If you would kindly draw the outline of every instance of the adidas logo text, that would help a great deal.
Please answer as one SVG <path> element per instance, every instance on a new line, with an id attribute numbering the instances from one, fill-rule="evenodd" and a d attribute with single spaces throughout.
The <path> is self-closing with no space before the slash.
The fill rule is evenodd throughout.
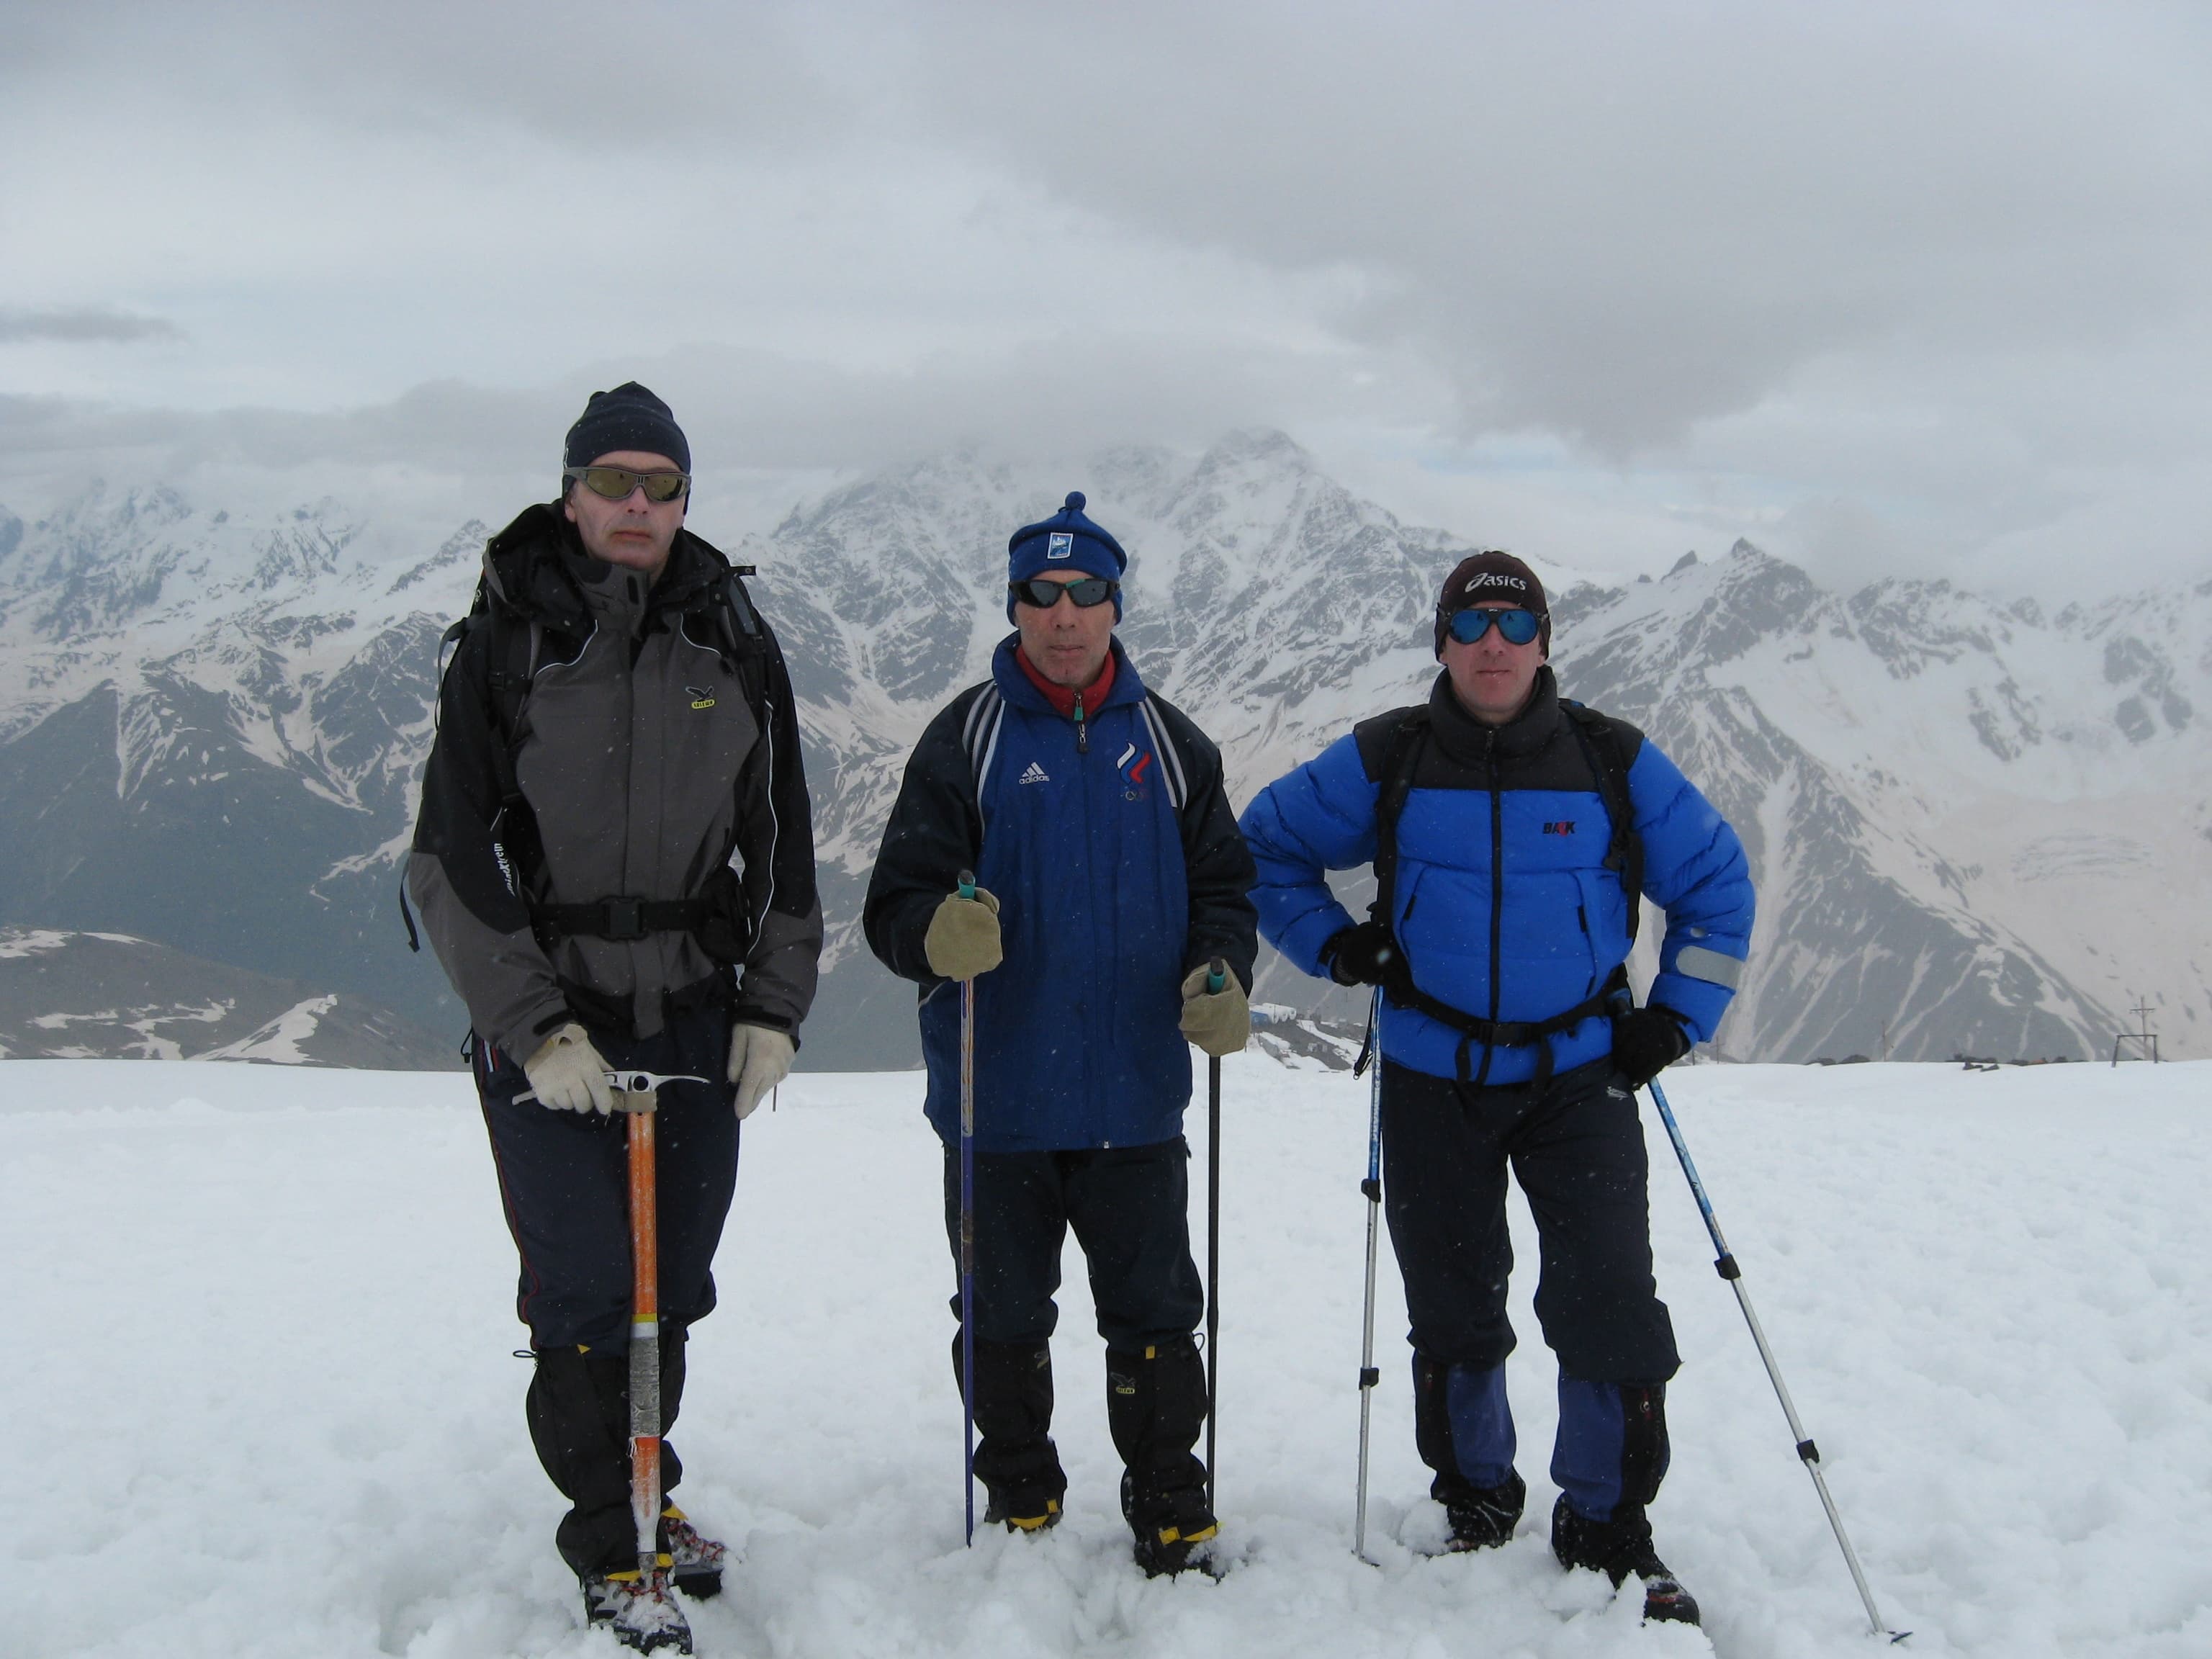
<path id="1" fill-rule="evenodd" d="M 1039 763 L 1033 761 L 1018 779 L 1018 784 L 1024 785 L 1050 781 L 1048 776 Z"/>

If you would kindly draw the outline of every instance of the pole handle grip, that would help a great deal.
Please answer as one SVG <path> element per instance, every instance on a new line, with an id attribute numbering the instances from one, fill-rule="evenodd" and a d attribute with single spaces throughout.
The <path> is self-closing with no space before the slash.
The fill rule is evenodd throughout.
<path id="1" fill-rule="evenodd" d="M 962 869 L 958 873 L 957 879 L 957 896 L 964 900 L 975 901 L 977 891 L 975 879 L 972 872 Z"/>
<path id="2" fill-rule="evenodd" d="M 1217 957 L 1210 963 L 1205 988 L 1209 994 L 1218 994 L 1225 988 L 1227 978 L 1227 965 L 1224 958 Z"/>

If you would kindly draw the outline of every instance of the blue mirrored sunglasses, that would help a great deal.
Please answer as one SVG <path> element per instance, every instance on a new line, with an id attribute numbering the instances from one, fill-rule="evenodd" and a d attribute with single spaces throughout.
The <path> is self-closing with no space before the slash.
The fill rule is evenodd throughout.
<path id="1" fill-rule="evenodd" d="M 1543 621 L 1536 613 L 1520 608 L 1493 610 L 1468 608 L 1451 613 L 1446 627 L 1450 638 L 1469 645 L 1482 639 L 1494 623 L 1503 638 L 1511 645 L 1526 645 L 1537 638 Z"/>

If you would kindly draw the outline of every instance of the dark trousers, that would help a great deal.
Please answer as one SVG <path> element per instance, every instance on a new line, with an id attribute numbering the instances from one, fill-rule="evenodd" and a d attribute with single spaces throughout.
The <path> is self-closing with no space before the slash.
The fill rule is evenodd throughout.
<path id="1" fill-rule="evenodd" d="M 572 1113 L 512 1098 L 529 1087 L 518 1057 L 479 1042 L 474 1066 L 507 1217 L 521 1259 L 517 1310 L 538 1348 L 578 1344 L 616 1351 L 626 1347 L 632 1294 L 626 1118 L 621 1114 Z M 716 1302 L 711 1265 L 734 1192 L 740 1133 L 726 1074 L 729 1016 L 711 1006 L 679 1015 L 655 1037 L 636 1041 L 594 1031 L 592 1040 L 611 1066 L 706 1078 L 705 1084 L 668 1084 L 659 1091 L 656 1130 L 659 1296 L 663 1322 L 688 1325 L 710 1312 Z"/>
<path id="2" fill-rule="evenodd" d="M 1560 1425 L 1552 1472 L 1578 1511 L 1602 1522 L 1620 1505 L 1649 1501 L 1667 1464 L 1662 1386 L 1680 1366 L 1668 1313 L 1656 1294 L 1649 1233 L 1648 1164 L 1635 1099 L 1606 1060 L 1563 1073 L 1542 1085 L 1478 1088 L 1386 1063 L 1382 1083 L 1385 1211 L 1407 1295 L 1423 1454 L 1446 1488 L 1457 1480 L 1492 1487 L 1510 1470 L 1516 1447 L 1501 1369 L 1516 1342 L 1505 1308 L 1512 1254 L 1504 1207 L 1509 1166 L 1527 1199 L 1538 1231 L 1540 1269 L 1534 1310 L 1560 1367 Z"/>
<path id="3" fill-rule="evenodd" d="M 1141 1536 L 1170 1528 L 1188 1535 L 1212 1523 L 1205 1502 L 1205 1468 L 1191 1452 L 1206 1419 L 1205 1372 L 1192 1335 L 1204 1311 L 1204 1285 L 1190 1254 L 1188 1229 L 1188 1146 L 1181 1137 L 1153 1146 L 975 1156 L 975 1245 L 976 1472 L 992 1490 L 994 1514 L 1037 1515 L 1066 1487 L 1048 1432 L 1054 1401 L 1048 1342 L 1056 1325 L 1061 1249 L 1071 1226 L 1084 1250 L 1100 1334 L 1106 1340 L 1109 1426 L 1127 1471 L 1121 1497 L 1125 1516 Z M 960 1253 L 960 1164 L 957 1146 L 946 1147 L 944 1164 L 945 1219 L 957 1273 Z M 956 1380 L 960 1373 L 960 1337 L 953 1340 Z M 957 1293 L 951 1303 L 956 1317 L 966 1317 Z"/>
<path id="4" fill-rule="evenodd" d="M 479 1042 L 473 1065 L 508 1224 L 520 1257 L 517 1314 L 529 1327 L 537 1364 L 526 1413 L 541 1464 L 572 1506 L 556 1534 L 562 1557 L 580 1575 L 635 1565 L 628 1419 L 628 1346 L 633 1285 L 628 1194 L 627 1121 L 623 1115 L 573 1114 L 512 1098 L 529 1086 L 518 1058 Z M 740 1136 L 726 1072 L 728 1013 L 709 1006 L 679 1015 L 657 1036 L 639 1041 L 594 1031 L 592 1040 L 611 1066 L 706 1078 L 708 1083 L 663 1085 L 655 1123 L 663 1437 L 682 1401 L 685 1329 L 716 1304 L 711 1265 L 733 1194 Z M 664 1442 L 663 1492 L 672 1490 L 682 1476 L 681 1458 Z"/>
<path id="5" fill-rule="evenodd" d="M 981 1341 L 1031 1344 L 1046 1342 L 1055 1330 L 1062 1246 L 1071 1226 L 1085 1254 L 1099 1333 L 1110 1349 L 1134 1350 L 1190 1335 L 1204 1314 L 1204 1287 L 1188 1245 L 1188 1145 L 1180 1137 L 1145 1146 L 975 1156 L 975 1334 Z M 958 1147 L 947 1146 L 944 1161 L 945 1216 L 957 1273 L 959 1253 L 960 1167 Z M 963 1314 L 957 1293 L 951 1304 L 957 1318 Z"/>

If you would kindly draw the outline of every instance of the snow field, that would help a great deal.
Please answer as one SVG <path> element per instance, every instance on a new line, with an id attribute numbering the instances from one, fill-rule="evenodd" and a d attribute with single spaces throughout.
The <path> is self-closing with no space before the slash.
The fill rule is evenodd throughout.
<path id="1" fill-rule="evenodd" d="M 1476 1558 L 1425 1559 L 1443 1531 L 1413 1447 L 1402 1295 L 1382 1245 L 1369 1545 L 1380 1570 L 1351 1558 L 1366 1146 L 1365 1085 L 1243 1057 L 1225 1065 L 1220 1455 L 1227 1579 L 1146 1582 L 1128 1562 L 1088 1296 L 1073 1249 L 1054 1358 L 1069 1515 L 1053 1534 L 960 1542 L 959 1428 L 934 1140 L 919 1115 L 919 1075 L 800 1075 L 747 1125 L 737 1206 L 718 1261 L 722 1306 L 695 1331 L 683 1421 L 685 1507 L 744 1553 L 722 1599 L 690 1607 L 702 1655 L 1537 1656 L 1871 1654 L 1859 1603 L 1670 1151 L 1647 1104 L 1659 1273 L 1687 1362 L 1669 1397 L 1675 1468 L 1653 1513 L 1661 1549 L 1707 1608 L 1707 1632 L 1648 1628 L 1593 1575 L 1560 1573 L 1545 1544 L 1553 1371 L 1528 1309 L 1535 1246 L 1516 1200 L 1515 1400 L 1529 1512 L 1510 1547 Z M 603 1656 L 550 1540 L 562 1504 L 538 1468 L 523 1425 L 513 1258 L 466 1077 L 153 1062 L 10 1061 L 0 1070 L 0 1312 L 16 1340 L 0 1389 L 14 1443 L 0 1467 L 0 1656 Z M 2201 1220 L 2212 1175 L 2212 1064 L 1964 1072 L 1933 1066 L 1677 1068 L 1668 1091 L 1886 1616 L 1922 1655 L 2198 1656 L 2212 1649 L 2212 1314 Z M 1203 1254 L 1203 1103 L 1191 1115 L 1194 1243 Z"/>

